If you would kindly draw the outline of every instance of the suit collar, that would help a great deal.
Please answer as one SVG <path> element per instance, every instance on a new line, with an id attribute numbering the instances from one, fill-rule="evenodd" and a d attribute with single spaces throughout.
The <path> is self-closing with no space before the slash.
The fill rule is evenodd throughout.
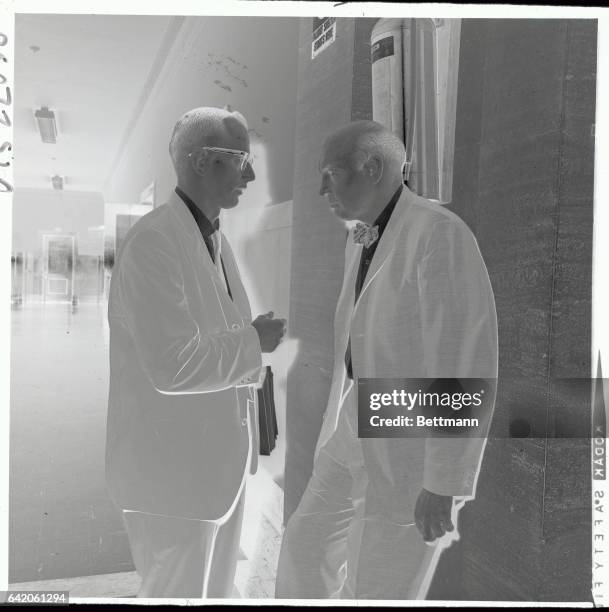
<path id="1" fill-rule="evenodd" d="M 172 192 L 168 201 L 167 204 L 170 209 L 177 217 L 183 229 L 188 236 L 199 236 L 202 241 L 202 236 L 192 215 L 184 201 L 174 192 Z"/>
<path id="2" fill-rule="evenodd" d="M 388 203 L 378 216 L 372 225 L 378 227 L 379 235 L 379 241 L 382 236 L 398 201 L 405 186 L 400 185 L 391 198 Z"/>
<path id="3" fill-rule="evenodd" d="M 401 230 L 405 220 L 407 212 L 416 196 L 409 191 L 408 189 L 404 188 L 391 214 L 386 228 L 381 237 L 377 248 L 367 273 L 366 279 L 354 308 L 355 309 L 360 302 L 362 297 L 384 265 L 389 255 L 395 247 L 397 238 Z M 359 258 L 362 248 L 361 246 L 355 250 L 355 260 L 359 262 Z M 350 263 L 357 269 L 355 261 Z"/>
<path id="4" fill-rule="evenodd" d="M 194 267 L 196 268 L 203 264 L 211 276 L 219 278 L 219 272 L 211 258 L 199 229 L 194 221 L 191 213 L 186 205 L 176 193 L 172 193 L 168 201 L 167 205 L 177 219 L 184 234 L 185 240 L 189 240 L 193 246 L 186 249 Z M 239 272 L 231 250 L 228 244 L 224 241 L 223 252 L 223 260 L 225 264 L 226 276 L 233 295 L 233 300 L 230 299 L 227 292 L 225 307 L 236 309 L 240 317 L 249 320 L 249 303 L 241 282 Z"/>
<path id="5" fill-rule="evenodd" d="M 180 187 L 176 187 L 174 191 L 185 204 L 190 211 L 196 222 L 203 237 L 206 238 L 212 235 L 217 230 L 219 230 L 219 218 L 212 225 L 212 223 L 196 204 Z"/>
<path id="6" fill-rule="evenodd" d="M 203 262 L 211 274 L 217 274 L 217 269 L 212 259 L 207 247 L 204 239 L 186 203 L 173 191 L 167 204 L 178 220 L 184 234 L 185 240 L 190 240 L 193 244 L 193 249 L 188 249 L 192 257 L 198 250 L 200 255 L 199 261 Z"/>

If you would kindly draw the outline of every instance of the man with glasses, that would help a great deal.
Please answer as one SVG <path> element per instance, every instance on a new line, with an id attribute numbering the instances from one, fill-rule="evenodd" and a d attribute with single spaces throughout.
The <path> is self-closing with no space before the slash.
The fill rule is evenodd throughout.
<path id="1" fill-rule="evenodd" d="M 219 229 L 220 210 L 234 208 L 254 175 L 246 121 L 240 113 L 214 108 L 197 108 L 186 113 L 176 124 L 168 147 L 177 176 L 177 186 L 169 201 L 145 216 L 130 230 L 117 257 L 109 295 L 110 352 L 110 388 L 107 433 L 106 466 L 109 492 L 123 513 L 136 570 L 143 577 L 139 597 L 231 597 L 242 521 L 246 472 L 256 470 L 258 448 L 254 385 L 258 382 L 262 352 L 273 352 L 284 334 L 286 322 L 268 313 L 251 320 L 250 307 L 231 248 Z"/>

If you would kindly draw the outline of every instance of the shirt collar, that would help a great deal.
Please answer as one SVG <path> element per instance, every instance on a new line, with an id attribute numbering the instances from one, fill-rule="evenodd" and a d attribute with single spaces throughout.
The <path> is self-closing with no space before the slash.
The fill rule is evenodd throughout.
<path id="1" fill-rule="evenodd" d="M 215 231 L 219 230 L 219 220 L 218 218 L 213 225 L 203 212 L 198 208 L 194 202 L 183 190 L 176 186 L 175 192 L 182 200 L 188 208 L 193 216 L 201 233 L 204 238 L 211 236 Z"/>
<path id="2" fill-rule="evenodd" d="M 373 226 L 378 226 L 379 239 L 385 229 L 397 202 L 401 195 L 403 189 L 403 185 L 400 185 L 386 206 L 379 215 L 373 224 Z"/>

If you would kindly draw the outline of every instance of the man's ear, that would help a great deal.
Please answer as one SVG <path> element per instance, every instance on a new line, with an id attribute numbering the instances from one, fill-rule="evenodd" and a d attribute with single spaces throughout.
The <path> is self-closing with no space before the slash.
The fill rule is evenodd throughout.
<path id="1" fill-rule="evenodd" d="M 378 155 L 373 155 L 364 163 L 364 173 L 369 176 L 370 180 L 375 184 L 379 183 L 383 175 L 383 170 L 384 166 L 382 157 Z"/>
<path id="2" fill-rule="evenodd" d="M 209 152 L 203 149 L 201 149 L 192 153 L 190 157 L 191 162 L 194 172 L 198 175 L 202 176 L 207 172 L 209 159 Z"/>

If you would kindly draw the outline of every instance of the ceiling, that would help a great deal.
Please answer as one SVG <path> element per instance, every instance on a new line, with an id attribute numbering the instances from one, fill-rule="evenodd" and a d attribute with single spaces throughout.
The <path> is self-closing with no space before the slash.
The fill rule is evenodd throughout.
<path id="1" fill-rule="evenodd" d="M 65 188 L 73 190 L 101 191 L 110 172 L 123 136 L 129 125 L 158 53 L 172 34 L 172 17 L 159 16 L 46 15 L 18 14 L 15 20 L 15 45 L 14 146 L 14 182 L 16 188 L 51 188 L 50 177 L 56 174 L 65 177 Z M 56 144 L 45 144 L 41 140 L 34 117 L 34 111 L 45 105 L 55 113 L 58 133 Z"/>

